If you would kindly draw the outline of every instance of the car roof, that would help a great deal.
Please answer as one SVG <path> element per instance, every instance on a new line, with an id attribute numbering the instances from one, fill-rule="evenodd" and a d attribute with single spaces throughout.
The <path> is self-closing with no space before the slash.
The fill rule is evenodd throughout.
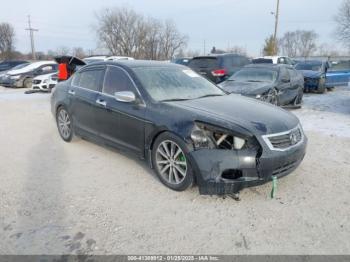
<path id="1" fill-rule="evenodd" d="M 171 63 L 164 61 L 144 60 L 115 60 L 113 61 L 105 61 L 95 62 L 88 65 L 86 66 L 101 65 L 118 65 L 124 67 L 132 68 L 145 67 L 172 67 L 185 68 L 189 70 L 191 70 L 189 68 L 178 64 Z"/>
<path id="2" fill-rule="evenodd" d="M 212 54 L 200 56 L 193 57 L 192 59 L 198 59 L 213 58 L 220 57 L 229 56 L 244 57 L 246 56 L 234 53 L 224 53 L 222 54 Z"/>

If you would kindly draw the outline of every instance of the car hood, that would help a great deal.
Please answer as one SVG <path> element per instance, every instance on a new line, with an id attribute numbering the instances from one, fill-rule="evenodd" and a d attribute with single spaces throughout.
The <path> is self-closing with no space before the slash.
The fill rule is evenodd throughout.
<path id="1" fill-rule="evenodd" d="M 319 78 L 322 74 L 321 72 L 309 70 L 302 70 L 301 73 L 302 73 L 304 77 L 311 78 Z"/>
<path id="2" fill-rule="evenodd" d="M 244 82 L 230 81 L 226 81 L 220 84 L 219 83 L 219 87 L 226 91 L 230 93 L 237 93 L 245 95 L 256 95 L 265 93 L 267 91 L 273 87 L 273 84 L 265 82 Z"/>
<path id="3" fill-rule="evenodd" d="M 51 73 L 37 76 L 33 79 L 37 80 L 43 80 L 48 79 L 53 75 L 57 74 L 57 72 L 53 73 Z"/>
<path id="4" fill-rule="evenodd" d="M 193 100 L 170 102 L 166 102 L 171 105 L 188 111 L 188 115 L 192 113 L 196 121 L 201 121 L 227 128 L 237 132 L 239 132 L 236 128 L 243 130 L 249 131 L 250 134 L 257 135 L 263 135 L 284 132 L 294 128 L 298 125 L 299 121 L 295 116 L 285 110 L 275 106 L 249 98 L 234 94 L 216 97 L 211 97 Z"/>
<path id="5" fill-rule="evenodd" d="M 10 70 L 6 73 L 9 75 L 16 75 L 23 74 L 33 71 L 33 70 L 31 67 L 30 69 L 22 68 L 24 69 Z"/>

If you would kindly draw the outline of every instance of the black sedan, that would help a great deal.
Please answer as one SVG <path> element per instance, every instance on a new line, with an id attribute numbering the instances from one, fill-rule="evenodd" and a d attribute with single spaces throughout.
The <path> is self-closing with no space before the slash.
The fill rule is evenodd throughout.
<path id="1" fill-rule="evenodd" d="M 274 177 L 279 178 L 290 173 L 298 167 L 305 155 L 307 139 L 297 118 L 290 113 L 271 105 L 237 95 L 228 95 L 216 86 L 193 71 L 183 66 L 169 63 L 144 61 L 124 61 L 122 62 L 102 62 L 90 64 L 81 68 L 68 80 L 57 85 L 51 99 L 52 111 L 56 119 L 59 133 L 64 141 L 71 141 L 73 134 L 105 144 L 128 150 L 147 160 L 155 170 L 161 182 L 173 190 L 183 191 L 196 182 L 201 194 L 230 194 L 239 192 L 243 188 L 262 184 L 270 181 Z"/>
<path id="2" fill-rule="evenodd" d="M 326 90 L 326 77 L 327 71 L 329 67 L 329 63 L 326 61 L 313 61 L 309 60 L 311 61 L 306 61 L 297 63 L 295 67 L 295 69 L 299 71 L 303 74 L 305 83 L 304 86 L 304 91 L 306 92 L 315 91 L 319 93 L 324 93 Z"/>
<path id="3" fill-rule="evenodd" d="M 295 70 L 292 66 L 279 64 L 278 65 L 268 64 L 256 64 L 252 65 L 249 65 L 240 70 L 227 80 L 219 85 L 221 88 L 229 93 L 235 93 L 254 98 L 276 105 L 294 107 L 300 107 L 302 102 L 304 83 L 302 75 Z"/>

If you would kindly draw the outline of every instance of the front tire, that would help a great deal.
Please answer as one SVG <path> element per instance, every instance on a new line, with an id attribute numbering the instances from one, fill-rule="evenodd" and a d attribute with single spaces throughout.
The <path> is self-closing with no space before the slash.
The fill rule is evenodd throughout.
<path id="1" fill-rule="evenodd" d="M 186 144 L 179 138 L 173 134 L 168 132 L 165 132 L 158 136 L 155 141 L 153 146 L 152 153 L 152 164 L 155 170 L 157 175 L 162 183 L 169 188 L 176 191 L 183 191 L 187 189 L 193 185 L 194 181 L 194 177 L 193 172 L 189 158 L 189 150 Z"/>
<path id="2" fill-rule="evenodd" d="M 279 105 L 278 92 L 275 88 L 273 89 L 271 89 L 266 96 L 266 97 L 263 101 L 271 104 L 277 106 Z"/>
<path id="3" fill-rule="evenodd" d="M 32 79 L 30 78 L 26 78 L 23 83 L 23 87 L 26 88 L 32 88 Z"/>
<path id="4" fill-rule="evenodd" d="M 325 93 L 326 91 L 325 81 L 324 79 L 320 79 L 319 84 L 318 82 L 317 92 L 321 94 Z"/>
<path id="5" fill-rule="evenodd" d="M 304 94 L 303 88 L 301 88 L 298 93 L 294 100 L 293 106 L 295 107 L 293 108 L 301 108 L 302 106 L 303 93 Z"/>
<path id="6" fill-rule="evenodd" d="M 65 107 L 61 106 L 57 111 L 56 116 L 56 120 L 59 133 L 61 137 L 65 142 L 69 142 L 72 140 L 73 136 L 73 130 L 72 119 L 70 115 Z"/>

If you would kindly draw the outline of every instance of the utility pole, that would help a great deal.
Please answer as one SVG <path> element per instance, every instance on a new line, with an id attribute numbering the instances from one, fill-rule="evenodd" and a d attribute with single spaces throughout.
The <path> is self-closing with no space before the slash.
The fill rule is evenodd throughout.
<path id="1" fill-rule="evenodd" d="M 35 29 L 31 27 L 31 24 L 30 15 L 28 15 L 28 28 L 24 29 L 28 31 L 29 31 L 30 35 L 31 47 L 32 55 L 32 59 L 35 60 L 36 60 L 35 50 L 34 41 L 34 32 L 37 32 L 38 30 L 39 29 Z"/>
<path id="2" fill-rule="evenodd" d="M 277 5 L 275 15 L 275 22 L 274 39 L 274 52 L 276 56 L 277 54 L 277 35 L 279 19 L 279 6 L 280 0 L 277 0 Z"/>
<path id="3" fill-rule="evenodd" d="M 206 55 L 206 40 L 204 40 L 203 45 L 203 55 Z"/>

